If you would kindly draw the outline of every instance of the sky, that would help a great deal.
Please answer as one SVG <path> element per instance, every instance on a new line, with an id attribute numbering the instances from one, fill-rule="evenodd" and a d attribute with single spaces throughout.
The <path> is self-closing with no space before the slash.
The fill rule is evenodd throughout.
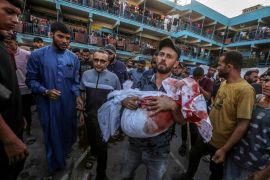
<path id="1" fill-rule="evenodd" d="M 234 17 L 239 15 L 242 13 L 242 9 L 244 9 L 258 4 L 262 4 L 264 6 L 270 6 L 270 0 L 196 0 L 199 2 L 215 10 L 228 17 Z"/>

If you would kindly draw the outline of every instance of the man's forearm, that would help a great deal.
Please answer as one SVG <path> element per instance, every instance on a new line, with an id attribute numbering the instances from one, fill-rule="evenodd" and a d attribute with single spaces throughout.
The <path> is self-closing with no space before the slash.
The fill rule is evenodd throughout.
<path id="1" fill-rule="evenodd" d="M 3 118 L 1 114 L 0 115 L 0 141 L 4 143 L 8 143 L 11 139 L 16 138 L 16 135 L 14 133 L 6 123 Z"/>
<path id="2" fill-rule="evenodd" d="M 211 93 L 207 91 L 206 91 L 202 88 L 200 88 L 201 93 L 202 93 L 206 100 L 211 100 Z"/>
<path id="3" fill-rule="evenodd" d="M 171 111 L 175 122 L 183 124 L 186 124 L 186 121 L 185 121 L 181 111 L 180 105 L 179 107 L 174 101 L 175 105 L 174 104 L 173 109 Z"/>
<path id="4" fill-rule="evenodd" d="M 225 152 L 226 152 L 230 151 L 235 144 L 239 142 L 239 140 L 243 137 L 247 130 L 249 126 L 249 123 L 250 121 L 246 119 L 239 119 L 238 125 L 237 125 L 236 129 L 235 129 L 230 137 L 226 143 L 222 148 Z"/>
<path id="5" fill-rule="evenodd" d="M 80 96 L 83 102 L 87 101 L 86 100 L 86 95 L 85 91 L 83 91 L 81 90 Z"/>

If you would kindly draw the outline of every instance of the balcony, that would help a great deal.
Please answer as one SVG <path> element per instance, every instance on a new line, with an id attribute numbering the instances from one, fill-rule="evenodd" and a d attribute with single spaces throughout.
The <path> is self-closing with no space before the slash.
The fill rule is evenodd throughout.
<path id="1" fill-rule="evenodd" d="M 257 31 L 255 30 L 254 30 L 243 32 L 236 33 L 232 38 L 228 38 L 225 40 L 225 44 L 227 44 L 227 47 L 232 47 L 230 46 L 238 45 L 236 46 L 243 44 L 243 45 L 263 43 L 269 43 L 270 41 L 270 28 L 265 28 L 267 29 Z"/>
<path id="2" fill-rule="evenodd" d="M 70 33 L 71 37 L 71 42 L 77 43 L 94 46 L 99 47 L 103 47 L 108 44 L 113 44 L 116 48 L 117 50 L 130 52 L 133 53 L 142 53 L 145 55 L 149 55 L 153 53 L 156 49 L 155 47 L 150 45 L 149 43 L 145 42 L 142 41 L 140 46 L 139 37 L 127 37 L 119 35 L 109 35 L 105 36 L 100 32 L 96 31 L 89 35 L 86 33 L 76 32 L 72 32 Z M 32 35 L 44 37 L 49 37 L 50 27 L 50 25 L 40 25 L 27 22 L 22 22 L 16 26 L 15 31 L 19 33 Z"/>
<path id="3" fill-rule="evenodd" d="M 179 58 L 183 61 L 192 61 L 204 64 L 207 64 L 209 60 L 209 53 L 197 52 L 199 53 L 194 52 L 190 50 L 182 50 L 181 53 L 181 57 Z"/>
<path id="4" fill-rule="evenodd" d="M 171 20 L 165 21 L 164 16 L 150 13 L 145 9 L 145 14 L 143 7 L 131 6 L 127 5 L 125 9 L 115 2 L 112 7 L 103 1 L 95 0 L 91 1 L 85 0 L 59 0 L 60 4 L 63 5 L 72 7 L 72 5 L 68 5 L 68 3 L 75 4 L 79 6 L 84 7 L 84 11 L 89 12 L 86 8 L 90 8 L 90 11 L 92 13 L 105 16 L 107 17 L 111 15 L 111 17 L 117 20 L 123 18 L 128 21 L 128 19 L 132 21 L 126 23 L 132 23 L 142 27 L 151 31 L 155 31 L 164 36 L 164 37 L 169 35 L 173 37 L 179 37 L 179 31 L 183 31 L 186 30 L 186 32 L 192 32 L 191 36 L 195 34 L 194 38 L 200 39 L 207 42 L 211 44 L 215 44 L 219 46 L 222 46 L 223 37 L 219 36 L 214 33 L 209 34 L 208 30 L 203 29 L 199 28 L 194 24 L 185 24 L 178 22 L 181 24 L 173 25 Z M 213 33 L 213 28 L 212 31 Z"/>
<path id="5" fill-rule="evenodd" d="M 176 32 L 177 32 L 186 30 L 192 32 L 196 34 L 204 37 L 208 39 L 216 41 L 220 43 L 223 43 L 223 38 L 224 37 L 220 36 L 215 35 L 211 30 L 211 34 L 208 29 L 204 29 L 200 28 L 193 24 L 187 23 L 182 23 L 177 27 Z"/>
<path id="6" fill-rule="evenodd" d="M 169 32 L 168 28 L 167 28 L 165 23 L 164 20 L 158 19 L 156 19 L 150 16 L 144 16 L 142 12 L 143 12 L 142 9 L 138 9 L 134 7 L 130 6 L 127 5 L 125 9 L 123 9 L 120 5 L 115 3 L 112 7 L 108 7 L 110 6 L 105 4 L 104 3 L 103 1 L 93 0 L 93 4 L 88 3 L 82 0 L 62 0 L 64 1 L 88 7 L 101 11 L 117 16 L 118 16 L 131 20 L 136 21 L 140 23 L 144 23 L 146 25 L 163 30 Z"/>

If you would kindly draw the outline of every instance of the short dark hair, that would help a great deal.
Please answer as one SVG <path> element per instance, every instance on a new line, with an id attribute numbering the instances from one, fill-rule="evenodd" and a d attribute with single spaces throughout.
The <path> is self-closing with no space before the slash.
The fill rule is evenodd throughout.
<path id="1" fill-rule="evenodd" d="M 143 60 L 140 60 L 136 63 L 144 65 L 147 63 Z"/>
<path id="2" fill-rule="evenodd" d="M 22 11 L 23 9 L 23 0 L 7 0 L 9 3 L 18 8 Z"/>
<path id="3" fill-rule="evenodd" d="M 249 76 L 253 73 L 257 73 L 258 75 L 259 71 L 258 69 L 253 69 L 248 71 L 247 71 L 244 76 Z"/>
<path id="4" fill-rule="evenodd" d="M 86 48 L 85 48 L 81 51 L 84 52 L 90 52 L 90 50 Z"/>
<path id="5" fill-rule="evenodd" d="M 267 71 L 267 76 L 270 76 L 270 71 Z"/>
<path id="6" fill-rule="evenodd" d="M 193 71 L 193 77 L 199 77 L 204 75 L 204 69 L 201 67 L 196 67 Z"/>
<path id="7" fill-rule="evenodd" d="M 213 68 L 216 69 L 218 67 L 214 65 L 210 65 L 209 68 Z"/>
<path id="8" fill-rule="evenodd" d="M 71 50 L 73 51 L 71 52 L 75 53 L 80 52 L 80 49 L 79 48 L 75 48 Z"/>
<path id="9" fill-rule="evenodd" d="M 63 33 L 68 34 L 70 33 L 69 29 L 62 23 L 60 22 L 56 22 L 52 24 L 51 27 L 51 32 L 54 33 L 57 31 L 59 31 Z"/>
<path id="10" fill-rule="evenodd" d="M 43 39 L 40 37 L 34 37 L 33 40 L 33 42 L 43 42 Z"/>
<path id="11" fill-rule="evenodd" d="M 222 57 L 222 56 L 226 57 L 224 59 L 225 64 L 229 64 L 233 65 L 234 68 L 238 70 L 240 70 L 242 68 L 243 64 L 243 57 L 241 53 L 237 51 L 229 51 L 224 53 L 220 56 Z"/>

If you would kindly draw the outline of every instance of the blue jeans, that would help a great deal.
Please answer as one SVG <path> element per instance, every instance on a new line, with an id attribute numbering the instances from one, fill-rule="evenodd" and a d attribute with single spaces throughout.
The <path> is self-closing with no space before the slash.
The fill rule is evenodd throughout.
<path id="1" fill-rule="evenodd" d="M 129 144 L 128 149 L 126 152 L 124 157 L 123 166 L 121 171 L 121 175 L 123 180 L 130 180 L 134 178 L 134 173 L 138 166 L 142 163 L 146 166 L 147 170 L 146 175 L 146 180 L 163 180 L 167 169 L 169 153 L 170 152 L 166 153 L 162 152 L 154 154 L 141 149 L 131 144 Z"/>
<path id="2" fill-rule="evenodd" d="M 253 172 L 246 169 L 242 168 L 236 164 L 234 162 L 230 156 L 229 156 L 227 160 L 226 161 L 224 171 L 224 180 L 246 180 L 250 179 L 247 177 L 253 173 Z"/>

